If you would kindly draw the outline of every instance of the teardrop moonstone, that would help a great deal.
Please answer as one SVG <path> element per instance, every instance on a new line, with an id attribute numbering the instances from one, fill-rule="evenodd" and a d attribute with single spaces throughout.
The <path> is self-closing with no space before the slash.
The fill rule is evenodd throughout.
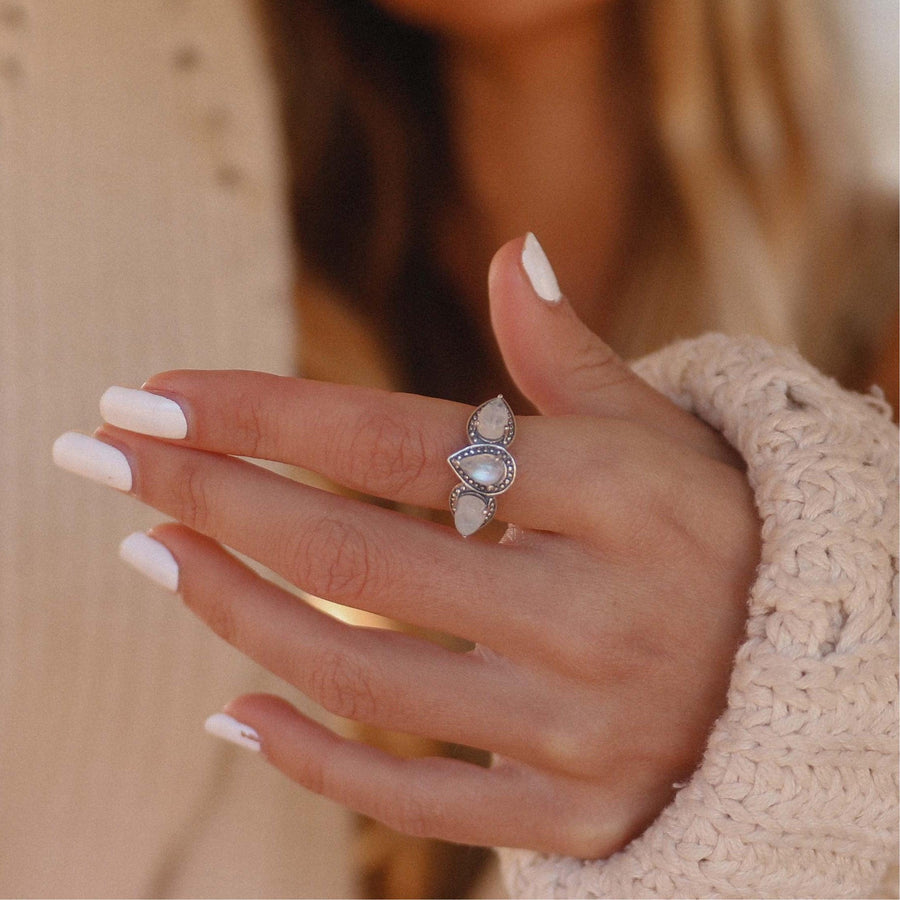
<path id="1" fill-rule="evenodd" d="M 507 404 L 500 398 L 495 398 L 487 403 L 478 411 L 477 422 L 477 429 L 485 441 L 497 441 L 502 438 L 510 417 Z"/>
<path id="2" fill-rule="evenodd" d="M 457 501 L 454 522 L 455 526 L 460 534 L 466 537 L 476 532 L 485 522 L 485 501 L 475 493 L 464 492 Z"/>
<path id="3" fill-rule="evenodd" d="M 460 468 L 474 480 L 480 484 L 487 486 L 491 486 L 501 483 L 506 473 L 506 468 L 502 459 L 495 455 L 487 453 L 477 453 L 460 460 L 458 464 Z"/>

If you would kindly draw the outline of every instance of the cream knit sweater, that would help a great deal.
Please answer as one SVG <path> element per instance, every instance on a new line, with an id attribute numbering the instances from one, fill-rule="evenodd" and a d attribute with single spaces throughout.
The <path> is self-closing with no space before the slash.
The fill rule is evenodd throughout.
<path id="1" fill-rule="evenodd" d="M 898 436 L 885 404 L 875 397 L 847 393 L 787 349 L 775 349 L 760 340 L 711 335 L 672 346 L 636 364 L 637 371 L 660 391 L 719 430 L 742 453 L 763 524 L 762 559 L 750 597 L 746 640 L 737 655 L 725 711 L 713 729 L 700 767 L 654 824 L 624 850 L 605 861 L 583 861 L 501 849 L 505 877 L 514 897 L 870 897 L 897 851 L 897 664 Z"/>

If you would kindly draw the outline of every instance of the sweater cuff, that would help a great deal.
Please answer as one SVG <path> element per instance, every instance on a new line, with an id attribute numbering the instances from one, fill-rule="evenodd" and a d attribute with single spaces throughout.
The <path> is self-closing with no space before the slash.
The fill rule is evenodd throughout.
<path id="1" fill-rule="evenodd" d="M 795 351 L 771 346 L 761 340 L 712 334 L 671 346 L 634 364 L 635 371 L 662 393 L 721 432 L 743 457 L 763 525 L 761 561 L 748 601 L 747 637 L 736 655 L 725 711 L 713 728 L 700 767 L 653 824 L 622 851 L 605 860 L 582 860 L 507 849 L 497 851 L 511 897 L 870 897 L 897 849 L 897 655 L 898 437 L 886 403 L 875 397 L 849 393 L 805 362 Z"/>

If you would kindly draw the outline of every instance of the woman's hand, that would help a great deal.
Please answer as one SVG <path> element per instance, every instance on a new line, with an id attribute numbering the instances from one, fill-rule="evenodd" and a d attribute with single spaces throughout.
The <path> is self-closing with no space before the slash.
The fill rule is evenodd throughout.
<path id="1" fill-rule="evenodd" d="M 155 528 L 151 535 L 174 554 L 183 600 L 219 635 L 340 717 L 493 751 L 497 760 L 490 770 L 445 758 L 401 760 L 334 734 L 272 696 L 245 696 L 229 704 L 229 714 L 256 732 L 265 757 L 297 782 L 402 831 L 467 843 L 512 846 L 590 858 L 610 855 L 647 827 L 699 761 L 709 729 L 723 708 L 733 656 L 743 632 L 746 596 L 758 558 L 758 521 L 741 465 L 717 434 L 648 387 L 579 322 L 568 303 L 546 303 L 535 291 L 521 262 L 522 240 L 503 246 L 492 265 L 490 288 L 494 330 L 511 376 L 542 415 L 517 419 L 517 481 L 498 501 L 498 518 L 517 523 L 500 545 L 463 539 L 452 529 L 296 483 L 235 456 L 282 461 L 315 471 L 340 484 L 399 503 L 444 510 L 456 480 L 445 459 L 464 445 L 469 407 L 439 400 L 244 372 L 174 372 L 156 376 L 144 388 L 177 401 L 188 422 L 184 440 L 161 440 L 105 425 L 97 437 L 121 450 L 130 464 L 134 496 L 181 522 Z M 224 544 L 252 557 L 312 595 L 474 641 L 473 651 L 458 654 L 406 634 L 341 623 L 258 576 L 222 548 Z"/>

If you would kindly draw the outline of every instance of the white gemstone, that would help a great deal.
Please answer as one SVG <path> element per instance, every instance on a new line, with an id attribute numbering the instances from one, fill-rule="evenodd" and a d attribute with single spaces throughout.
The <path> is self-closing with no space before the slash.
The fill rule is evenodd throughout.
<path id="1" fill-rule="evenodd" d="M 506 403 L 498 397 L 485 404 L 478 413 L 477 420 L 477 430 L 485 441 L 496 441 L 503 437 L 504 432 L 509 420 L 509 414 Z"/>
<path id="2" fill-rule="evenodd" d="M 475 493 L 464 493 L 457 499 L 454 520 L 456 528 L 461 535 L 466 537 L 477 531 L 484 523 L 485 501 Z"/>
<path id="3" fill-rule="evenodd" d="M 492 486 L 502 481 L 506 473 L 506 468 L 502 459 L 495 455 L 487 453 L 477 453 L 462 459 L 458 462 L 459 467 L 475 481 L 486 486 Z"/>

